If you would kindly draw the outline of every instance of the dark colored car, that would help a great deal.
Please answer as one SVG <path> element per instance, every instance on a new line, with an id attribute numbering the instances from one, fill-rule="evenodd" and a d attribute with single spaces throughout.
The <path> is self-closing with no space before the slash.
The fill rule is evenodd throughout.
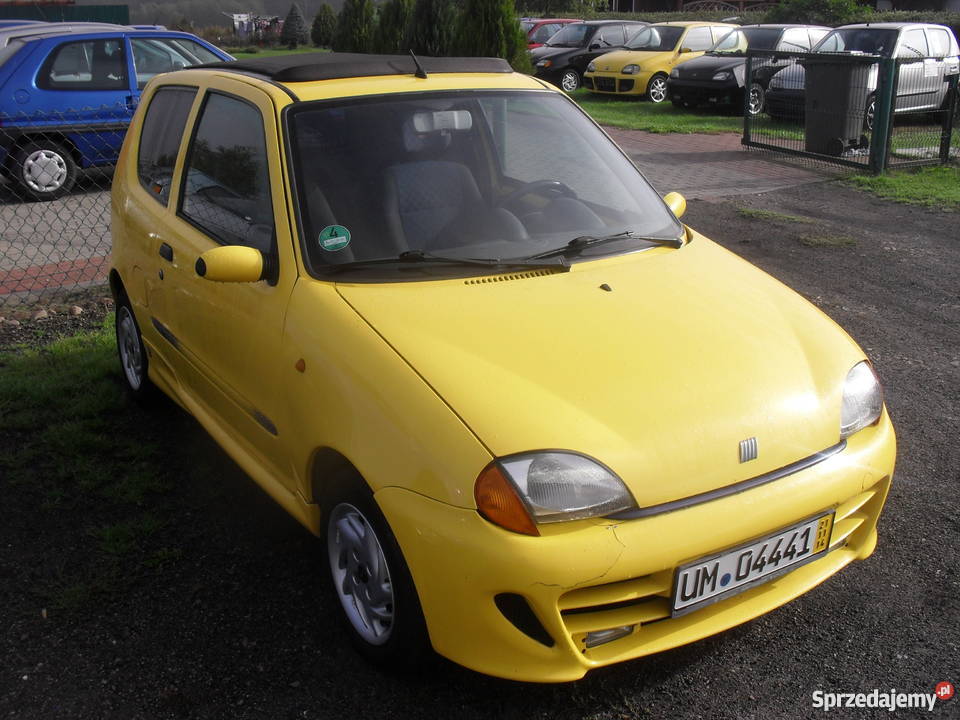
<path id="1" fill-rule="evenodd" d="M 522 18 L 520 21 L 521 27 L 526 35 L 528 40 L 527 50 L 531 50 L 543 45 L 566 24 L 581 22 L 583 21 L 579 19 L 565 18 Z"/>
<path id="2" fill-rule="evenodd" d="M 680 107 L 708 105 L 743 107 L 745 89 L 746 51 L 759 49 L 784 51 L 790 53 L 807 52 L 829 32 L 830 28 L 818 26 L 768 24 L 747 26 L 731 31 L 704 55 L 673 68 L 667 83 L 669 96 L 675 106 Z M 770 77 L 793 61 L 786 59 L 775 59 L 754 68 L 750 91 L 748 113 L 755 115 L 763 111 L 767 86 Z"/>
<path id="3" fill-rule="evenodd" d="M 14 36 L 0 52 L 0 173 L 13 181 L 24 196 L 43 201 L 57 198 L 71 190 L 80 169 L 113 165 L 144 86 L 155 75 L 199 64 L 232 59 L 229 55 L 190 33 L 122 28 Z"/>
<path id="4" fill-rule="evenodd" d="M 583 74 L 591 60 L 616 48 L 622 47 L 631 36 L 649 23 L 638 21 L 612 20 L 598 20 L 568 24 L 556 34 L 544 45 L 530 52 L 536 76 L 558 86 L 567 92 L 573 92 L 582 85 Z"/>

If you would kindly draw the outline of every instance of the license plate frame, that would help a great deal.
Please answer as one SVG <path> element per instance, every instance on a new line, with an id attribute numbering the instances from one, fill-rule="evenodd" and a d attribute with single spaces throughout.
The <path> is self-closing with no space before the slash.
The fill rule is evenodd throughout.
<path id="1" fill-rule="evenodd" d="M 705 556 L 679 566 L 675 572 L 671 597 L 671 617 L 683 615 L 770 581 L 807 563 L 820 558 L 829 551 L 829 542 L 833 527 L 835 511 L 830 509 L 795 524 L 725 550 Z M 781 544 L 785 553 L 808 530 L 809 551 L 797 553 L 785 564 L 778 560 L 769 571 L 770 562 L 766 557 L 774 557 Z M 695 593 L 688 595 L 685 580 L 689 580 L 693 571 Z M 743 558 L 749 555 L 748 570 L 743 575 Z M 753 572 L 761 557 L 766 558 L 759 571 Z M 708 592 L 704 592 L 707 581 L 712 583 Z M 728 573 L 730 577 L 727 583 L 717 582 L 723 580 Z M 767 549 L 772 542 L 774 546 L 767 554 Z"/>

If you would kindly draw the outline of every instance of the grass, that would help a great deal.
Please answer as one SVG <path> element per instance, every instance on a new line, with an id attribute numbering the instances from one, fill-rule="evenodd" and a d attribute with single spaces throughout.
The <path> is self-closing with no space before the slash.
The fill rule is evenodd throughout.
<path id="1" fill-rule="evenodd" d="M 806 247 L 817 248 L 835 248 L 852 247 L 857 244 L 856 239 L 843 235 L 803 235 L 798 238 L 799 242 Z"/>
<path id="2" fill-rule="evenodd" d="M 256 52 L 249 52 L 247 47 L 229 49 L 225 50 L 238 59 L 292 55 L 304 53 L 321 52 L 329 52 L 329 49 L 318 48 L 311 46 L 300 46 L 293 50 L 286 48 L 258 48 Z"/>
<path id="3" fill-rule="evenodd" d="M 866 175 L 851 176 L 845 182 L 857 188 L 871 192 L 883 198 L 897 202 L 950 209 L 960 209 L 960 167 L 955 165 L 945 166 L 924 167 L 918 170 L 892 171 L 880 176 Z"/>
<path id="4" fill-rule="evenodd" d="M 776 212 L 767 210 L 750 208 L 740 208 L 737 212 L 742 217 L 764 221 L 774 222 L 810 224 L 816 222 L 814 219 L 805 217 Z"/>
<path id="5" fill-rule="evenodd" d="M 734 115 L 718 115 L 707 110 L 677 109 L 670 103 L 654 104 L 642 99 L 594 94 L 582 88 L 571 95 L 573 99 L 600 124 L 629 129 L 642 130 L 655 133 L 707 133 L 742 132 L 742 118 Z"/>

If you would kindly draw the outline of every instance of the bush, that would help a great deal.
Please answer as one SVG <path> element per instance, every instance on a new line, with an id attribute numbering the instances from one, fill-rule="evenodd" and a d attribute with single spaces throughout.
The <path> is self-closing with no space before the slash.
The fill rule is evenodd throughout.
<path id="1" fill-rule="evenodd" d="M 781 23 L 804 23 L 835 26 L 856 22 L 862 16 L 862 7 L 854 0 L 783 0 L 780 4 L 770 9 L 765 16 L 766 22 Z"/>
<path id="2" fill-rule="evenodd" d="M 337 15 L 328 3 L 323 3 L 320 7 L 314 19 L 311 29 L 311 40 L 315 47 L 329 47 L 332 42 L 337 23 Z"/>
<path id="3" fill-rule="evenodd" d="M 454 46 L 454 29 L 456 21 L 456 10 L 451 0 L 416 0 L 414 8 L 409 44 L 409 48 L 419 55 L 436 56 L 448 56 L 452 54 Z"/>
<path id="4" fill-rule="evenodd" d="M 299 8 L 295 3 L 292 4 L 284 22 L 280 36 L 280 43 L 292 49 L 296 48 L 298 45 L 307 43 L 309 38 L 305 21 Z"/>
<path id="5" fill-rule="evenodd" d="M 518 71 L 532 72 L 532 68 L 526 51 L 527 39 L 520 26 L 515 12 L 513 0 L 466 0 L 464 7 L 459 19 L 456 40 L 456 52 L 463 56 L 496 57 L 504 58 Z"/>
<path id="6" fill-rule="evenodd" d="M 332 43 L 332 50 L 339 52 L 369 52 L 372 46 L 373 36 L 375 28 L 375 13 L 373 3 L 369 0 L 346 0 L 339 14 L 337 24 Z"/>
<path id="7" fill-rule="evenodd" d="M 373 48 L 374 52 L 389 54 L 404 54 L 408 51 L 410 30 L 414 11 L 414 0 L 388 0 L 381 7 L 374 37 Z"/>

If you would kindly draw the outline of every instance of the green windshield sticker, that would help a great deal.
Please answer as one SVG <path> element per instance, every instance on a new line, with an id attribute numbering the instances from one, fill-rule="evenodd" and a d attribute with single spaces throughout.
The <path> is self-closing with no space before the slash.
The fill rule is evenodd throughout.
<path id="1" fill-rule="evenodd" d="M 341 250 L 349 245 L 351 237 L 350 231 L 345 227 L 338 225 L 331 225 L 324 228 L 321 232 L 318 239 L 320 245 L 323 250 L 330 251 L 337 251 Z"/>

